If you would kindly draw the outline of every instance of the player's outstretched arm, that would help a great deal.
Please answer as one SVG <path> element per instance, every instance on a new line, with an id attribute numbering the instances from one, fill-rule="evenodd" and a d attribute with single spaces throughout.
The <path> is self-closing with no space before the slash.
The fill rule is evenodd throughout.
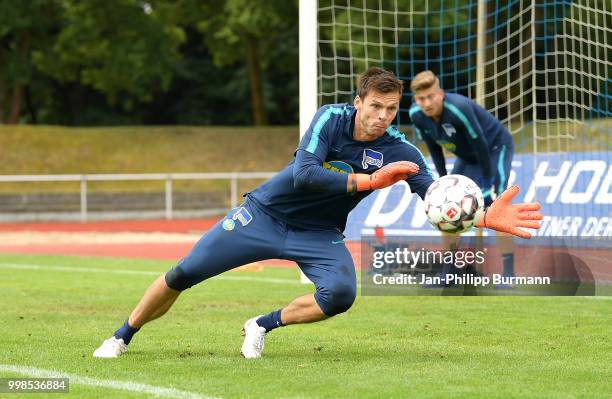
<path id="1" fill-rule="evenodd" d="M 419 166 L 413 162 L 405 161 L 398 161 L 386 165 L 381 168 L 370 175 L 367 174 L 357 173 L 350 174 L 347 181 L 347 191 L 351 193 L 360 191 L 364 191 L 380 189 L 390 186 L 401 180 L 405 180 L 410 176 L 419 173 Z"/>
<path id="2" fill-rule="evenodd" d="M 539 211 L 542 206 L 538 203 L 529 203 L 511 204 L 512 200 L 520 190 L 518 186 L 511 186 L 498 197 L 485 211 L 482 218 L 476 222 L 476 227 L 486 227 L 501 232 L 509 233 L 522 238 L 530 238 L 532 234 L 520 228 L 540 229 L 540 225 L 539 220 L 543 220 L 543 214 Z"/>

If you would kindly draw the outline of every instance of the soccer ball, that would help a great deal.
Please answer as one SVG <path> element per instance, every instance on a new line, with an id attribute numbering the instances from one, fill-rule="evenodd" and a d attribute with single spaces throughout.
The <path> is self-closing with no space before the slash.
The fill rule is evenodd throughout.
<path id="1" fill-rule="evenodd" d="M 471 228 L 479 216 L 483 213 L 484 207 L 484 200 L 483 195 L 478 185 L 469 178 L 462 175 L 453 174 L 444 176 L 435 181 L 427 190 L 424 201 L 425 209 L 429 222 L 440 231 L 451 233 L 461 233 Z"/>

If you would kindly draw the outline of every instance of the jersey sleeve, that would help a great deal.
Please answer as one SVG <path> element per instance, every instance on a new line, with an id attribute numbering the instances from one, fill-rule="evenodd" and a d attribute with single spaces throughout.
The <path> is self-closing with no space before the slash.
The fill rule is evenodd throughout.
<path id="1" fill-rule="evenodd" d="M 472 147 L 482 171 L 483 177 L 486 180 L 490 180 L 492 176 L 490 157 L 487 143 L 480 123 L 469 102 L 472 100 L 466 99 L 465 101 L 456 106 L 451 107 L 451 110 L 464 126 L 468 134 L 468 141 Z"/>
<path id="2" fill-rule="evenodd" d="M 297 149 L 295 157 L 295 161 L 293 167 L 294 188 L 317 192 L 342 193 L 347 193 L 347 184 L 348 174 L 339 173 L 325 169 L 322 164 L 319 158 L 305 150 Z"/>
<path id="3" fill-rule="evenodd" d="M 416 174 L 411 176 L 406 180 L 412 192 L 418 194 L 423 200 L 427 190 L 434 180 L 430 169 L 422 153 L 418 148 L 407 141 L 403 141 L 406 145 L 405 150 L 404 160 L 416 163 L 419 167 L 419 172 Z"/>
<path id="4" fill-rule="evenodd" d="M 334 114 L 342 112 L 340 108 L 329 106 L 324 106 L 317 111 L 306 133 L 301 140 L 299 145 L 295 153 L 295 161 L 293 166 L 294 188 L 312 191 L 336 193 L 346 193 L 348 175 L 339 173 L 325 169 L 323 165 L 329 151 L 334 132 L 334 124 L 332 120 Z"/>

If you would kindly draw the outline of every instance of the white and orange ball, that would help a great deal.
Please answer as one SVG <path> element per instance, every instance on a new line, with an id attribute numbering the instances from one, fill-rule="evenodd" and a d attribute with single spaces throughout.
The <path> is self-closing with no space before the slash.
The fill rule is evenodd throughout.
<path id="1" fill-rule="evenodd" d="M 484 210 L 484 200 L 483 195 L 478 185 L 468 177 L 461 175 L 446 175 L 436 180 L 428 189 L 424 201 L 425 209 L 429 222 L 440 231 L 451 233 L 460 233 L 469 229 L 473 226 Z"/>

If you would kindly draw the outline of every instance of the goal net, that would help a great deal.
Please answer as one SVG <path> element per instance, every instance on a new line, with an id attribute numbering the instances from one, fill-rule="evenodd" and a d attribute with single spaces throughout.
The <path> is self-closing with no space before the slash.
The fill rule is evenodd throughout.
<path id="1" fill-rule="evenodd" d="M 438 75 L 445 90 L 462 94 L 478 101 L 506 125 L 515 136 L 515 141 L 529 151 L 543 152 L 609 148 L 609 143 L 612 82 L 612 4 L 607 0 L 491 0 L 487 1 L 467 0 L 319 0 L 317 12 L 318 53 L 317 78 L 317 101 L 319 106 L 328 103 L 351 102 L 355 94 L 356 78 L 369 66 L 380 66 L 393 71 L 408 83 L 417 72 L 430 69 Z M 408 112 L 412 94 L 405 92 L 396 123 L 401 126 L 410 124 Z M 577 145 L 576 140 L 591 142 L 588 146 Z"/>
<path id="2" fill-rule="evenodd" d="M 378 66 L 391 70 L 408 85 L 415 73 L 428 69 L 436 73 L 446 91 L 462 94 L 477 101 L 506 125 L 514 138 L 516 154 L 510 181 L 519 184 L 523 191 L 519 200 L 540 201 L 546 206 L 548 229 L 541 229 L 547 235 L 612 234 L 612 141 L 612 3 L 607 0 L 319 0 L 302 0 L 302 4 L 315 4 L 316 22 L 300 25 L 300 76 L 313 73 L 312 85 L 300 85 L 300 107 L 312 99 L 319 106 L 329 103 L 353 102 L 358 77 L 367 67 Z M 410 127 L 409 108 L 413 99 L 409 90 L 405 90 L 395 123 L 411 141 L 419 144 Z M 313 58 L 304 56 L 302 42 L 306 26 L 314 26 Z M 304 112 L 300 109 L 300 121 L 310 121 L 314 112 Z M 316 60 L 316 68 L 301 67 L 312 58 Z"/>

